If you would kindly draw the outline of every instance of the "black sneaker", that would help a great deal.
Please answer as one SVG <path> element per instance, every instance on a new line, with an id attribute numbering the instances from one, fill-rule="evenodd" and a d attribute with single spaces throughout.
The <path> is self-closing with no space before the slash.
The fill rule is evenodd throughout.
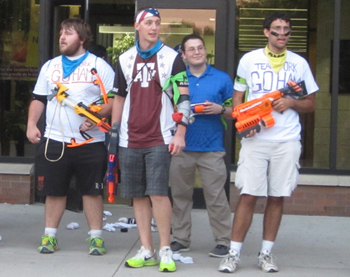
<path id="1" fill-rule="evenodd" d="M 229 247 L 228 247 L 224 245 L 218 244 L 214 249 L 209 252 L 209 256 L 213 257 L 217 257 L 222 258 L 226 256 L 229 252 Z"/>
<path id="2" fill-rule="evenodd" d="M 183 252 L 189 251 L 189 248 L 176 241 L 172 241 L 174 242 L 171 242 L 170 247 L 171 249 L 174 253 Z"/>

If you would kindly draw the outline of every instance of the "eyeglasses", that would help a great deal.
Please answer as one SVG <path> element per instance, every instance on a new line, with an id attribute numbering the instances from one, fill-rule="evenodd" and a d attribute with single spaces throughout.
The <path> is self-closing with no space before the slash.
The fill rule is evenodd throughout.
<path id="1" fill-rule="evenodd" d="M 278 26 L 274 27 L 269 28 L 273 30 L 274 31 L 270 31 L 271 34 L 277 37 L 281 35 L 288 36 L 291 34 L 291 28 L 289 27 L 285 27 Z"/>
<path id="2" fill-rule="evenodd" d="M 196 51 L 201 52 L 205 50 L 205 47 L 203 46 L 198 46 L 197 48 L 195 47 L 191 47 L 184 51 L 189 53 L 192 54 L 196 52 Z"/>

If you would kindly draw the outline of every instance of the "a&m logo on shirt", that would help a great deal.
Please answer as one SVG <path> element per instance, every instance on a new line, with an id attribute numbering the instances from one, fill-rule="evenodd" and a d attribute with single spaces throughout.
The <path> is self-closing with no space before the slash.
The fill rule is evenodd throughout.
<path id="1" fill-rule="evenodd" d="M 137 66 L 137 70 L 138 74 L 136 76 L 134 80 L 134 82 L 140 82 L 142 87 L 144 88 L 149 87 L 149 82 L 153 79 L 154 79 L 156 72 L 155 67 L 155 63 L 138 63 Z"/>

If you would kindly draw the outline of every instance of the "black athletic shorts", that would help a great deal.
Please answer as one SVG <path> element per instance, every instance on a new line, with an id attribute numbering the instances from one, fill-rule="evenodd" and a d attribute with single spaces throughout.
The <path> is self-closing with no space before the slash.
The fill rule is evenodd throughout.
<path id="1" fill-rule="evenodd" d="M 104 142 L 93 143 L 71 148 L 61 142 L 50 140 L 46 148 L 46 140 L 43 140 L 38 147 L 35 158 L 35 174 L 37 182 L 37 192 L 38 196 L 66 196 L 69 188 L 70 182 L 74 175 L 76 178 L 76 186 L 80 190 L 82 195 L 103 195 L 103 188 L 104 184 L 103 180 L 105 176 L 107 167 L 107 151 Z M 62 156 L 62 150 L 64 151 Z"/>

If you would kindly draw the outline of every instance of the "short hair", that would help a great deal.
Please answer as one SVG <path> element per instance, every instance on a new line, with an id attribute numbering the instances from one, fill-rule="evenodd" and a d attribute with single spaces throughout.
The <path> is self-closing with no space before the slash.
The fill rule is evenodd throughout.
<path id="1" fill-rule="evenodd" d="M 96 55 L 97 57 L 101 57 L 101 58 L 105 57 L 107 60 L 107 51 L 106 47 L 105 47 L 101 45 L 95 44 L 93 45 L 88 49 L 91 53 Z"/>
<path id="2" fill-rule="evenodd" d="M 65 29 L 72 28 L 78 33 L 80 39 L 84 41 L 83 45 L 84 49 L 88 49 L 91 44 L 92 44 L 93 40 L 93 36 L 91 30 L 91 28 L 89 24 L 83 20 L 79 18 L 69 18 L 62 21 L 61 25 L 61 29 Z"/>
<path id="3" fill-rule="evenodd" d="M 196 33 L 191 33 L 193 34 L 188 35 L 183 38 L 181 46 L 183 52 L 185 49 L 185 44 L 188 40 L 193 39 L 197 39 L 201 40 L 204 46 L 205 46 L 205 43 L 203 39 L 200 35 Z"/>
<path id="4" fill-rule="evenodd" d="M 263 28 L 266 29 L 270 29 L 271 25 L 272 22 L 278 19 L 280 19 L 284 21 L 289 22 L 291 28 L 292 26 L 291 19 L 289 15 L 285 13 L 279 12 L 274 12 L 266 17 L 263 23 Z"/>

